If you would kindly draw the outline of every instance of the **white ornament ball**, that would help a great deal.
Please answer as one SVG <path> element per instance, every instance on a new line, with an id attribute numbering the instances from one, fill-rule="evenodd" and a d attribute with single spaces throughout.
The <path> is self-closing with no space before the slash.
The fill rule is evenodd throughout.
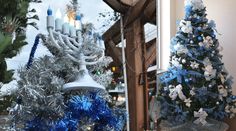
<path id="1" fill-rule="evenodd" d="M 203 42 L 199 42 L 199 46 L 204 46 Z"/>
<path id="2" fill-rule="evenodd" d="M 164 91 L 167 91 L 168 89 L 168 87 L 164 87 Z"/>
<path id="3" fill-rule="evenodd" d="M 186 60 L 184 59 L 183 58 L 182 63 L 186 63 Z"/>

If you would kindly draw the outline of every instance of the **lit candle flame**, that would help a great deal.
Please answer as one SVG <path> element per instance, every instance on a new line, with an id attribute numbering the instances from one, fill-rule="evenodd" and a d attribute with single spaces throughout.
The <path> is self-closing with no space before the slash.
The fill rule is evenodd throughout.
<path id="1" fill-rule="evenodd" d="M 69 23 L 71 26 L 75 26 L 75 20 L 71 19 L 69 19 Z"/>
<path id="2" fill-rule="evenodd" d="M 73 10 L 69 11 L 68 10 L 67 14 L 69 21 L 69 22 L 71 26 L 75 26 L 75 18 L 76 12 Z"/>
<path id="3" fill-rule="evenodd" d="M 58 9 L 56 13 L 56 18 L 61 19 L 62 17 L 61 11 Z"/>
<path id="4" fill-rule="evenodd" d="M 69 19 L 67 15 L 64 16 L 64 21 L 65 23 L 69 23 Z"/>

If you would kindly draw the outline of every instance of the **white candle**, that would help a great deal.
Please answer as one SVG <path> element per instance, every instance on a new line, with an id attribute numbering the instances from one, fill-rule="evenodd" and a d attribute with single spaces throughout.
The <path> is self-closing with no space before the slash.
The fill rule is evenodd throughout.
<path id="1" fill-rule="evenodd" d="M 63 34 L 68 35 L 69 35 L 69 24 L 68 23 L 64 23 L 62 27 L 62 30 Z"/>
<path id="2" fill-rule="evenodd" d="M 75 25 L 75 20 L 74 19 L 70 19 L 69 23 L 70 25 L 70 37 L 75 38 L 76 38 L 76 30 L 74 26 L 75 26 L 74 23 Z"/>
<path id="3" fill-rule="evenodd" d="M 51 28 L 53 29 L 54 27 L 54 19 L 52 15 L 52 10 L 49 8 L 48 7 L 47 14 L 48 14 L 47 19 L 47 27 L 48 29 Z"/>
<path id="4" fill-rule="evenodd" d="M 72 26 L 70 26 L 70 37 L 75 38 L 76 38 L 76 29 Z"/>
<path id="5" fill-rule="evenodd" d="M 68 35 L 69 35 L 69 25 L 68 20 L 69 22 L 67 15 L 65 15 L 64 20 L 65 23 L 63 24 L 62 29 L 63 34 Z"/>
<path id="6" fill-rule="evenodd" d="M 76 15 L 75 26 L 77 30 L 82 30 L 82 26 L 81 17 L 80 15 Z"/>
<path id="7" fill-rule="evenodd" d="M 55 29 L 56 31 L 60 31 L 61 33 L 62 29 L 62 22 L 61 18 L 62 16 L 60 10 L 57 10 L 56 15 L 55 25 Z"/>
<path id="8" fill-rule="evenodd" d="M 77 33 L 76 31 L 77 35 L 77 39 L 79 43 L 82 43 L 83 42 L 82 33 L 82 23 L 80 14 L 77 14 L 76 17 L 75 22 L 75 26 Z"/>
<path id="9" fill-rule="evenodd" d="M 75 20 L 71 19 L 69 22 L 70 25 L 74 27 L 75 25 Z"/>
<path id="10" fill-rule="evenodd" d="M 76 19 L 75 24 L 75 28 L 78 30 L 82 30 L 82 26 L 81 21 L 77 21 Z"/>

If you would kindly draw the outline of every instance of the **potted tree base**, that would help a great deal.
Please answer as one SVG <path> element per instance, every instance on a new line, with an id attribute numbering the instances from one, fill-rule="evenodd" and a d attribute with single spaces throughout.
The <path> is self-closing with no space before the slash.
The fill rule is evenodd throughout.
<path id="1" fill-rule="evenodd" d="M 180 125 L 174 126 L 168 122 L 166 121 L 162 121 L 160 125 L 161 131 L 228 131 L 229 127 L 229 125 L 224 122 L 211 119 L 207 120 L 208 123 L 204 125 L 200 124 L 196 124 L 191 121 L 185 123 Z"/>

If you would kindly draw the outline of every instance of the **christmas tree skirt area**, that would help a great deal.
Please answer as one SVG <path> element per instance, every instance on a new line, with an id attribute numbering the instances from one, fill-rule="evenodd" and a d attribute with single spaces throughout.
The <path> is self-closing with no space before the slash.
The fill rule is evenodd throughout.
<path id="1" fill-rule="evenodd" d="M 204 126 L 195 124 L 191 121 L 188 122 L 181 125 L 175 126 L 174 126 L 166 121 L 162 121 L 160 125 L 161 131 L 226 131 L 230 128 L 229 127 L 226 123 L 220 121 L 212 120 L 212 119 L 207 121 L 209 122 Z"/>

